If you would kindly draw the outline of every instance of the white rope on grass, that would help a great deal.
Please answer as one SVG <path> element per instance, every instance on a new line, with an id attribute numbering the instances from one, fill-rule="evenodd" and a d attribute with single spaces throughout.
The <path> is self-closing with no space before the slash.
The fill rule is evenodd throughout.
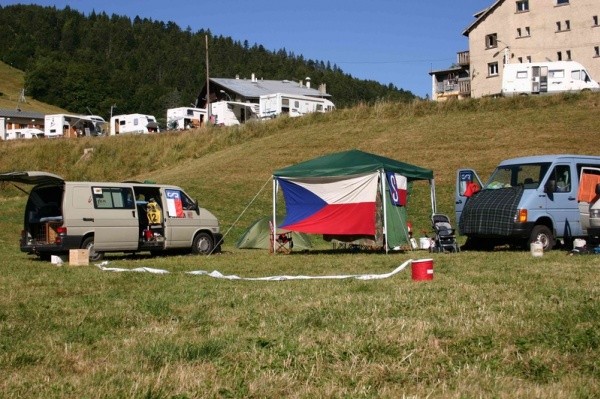
<path id="1" fill-rule="evenodd" d="M 207 272 L 202 270 L 186 272 L 184 274 L 206 276 L 219 279 L 251 281 L 277 281 L 298 280 L 321 279 L 332 279 L 337 280 L 353 278 L 359 280 L 375 280 L 388 278 L 393 276 L 405 269 L 408 265 L 412 264 L 413 259 L 409 259 L 389 273 L 375 274 L 332 275 L 319 276 L 297 275 L 285 275 L 261 277 L 241 277 L 237 275 L 224 275 L 218 271 Z M 101 271 L 120 272 L 146 272 L 156 274 L 169 274 L 170 272 L 166 270 L 143 267 L 132 269 L 106 267 L 108 260 L 96 265 Z"/>

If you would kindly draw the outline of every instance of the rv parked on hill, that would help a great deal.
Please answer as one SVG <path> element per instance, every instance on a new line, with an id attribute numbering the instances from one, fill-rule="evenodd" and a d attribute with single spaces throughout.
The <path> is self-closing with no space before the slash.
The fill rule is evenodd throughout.
<path id="1" fill-rule="evenodd" d="M 17 128 L 13 129 L 6 129 L 4 140 L 26 139 L 30 139 L 43 138 L 45 133 L 41 129 L 33 128 Z"/>
<path id="2" fill-rule="evenodd" d="M 94 115 L 56 114 L 45 115 L 44 132 L 44 136 L 50 138 L 65 137 L 69 138 L 73 137 L 92 136 L 97 136 L 102 134 L 102 126 L 105 122 L 102 117 Z"/>
<path id="3" fill-rule="evenodd" d="M 111 117 L 110 124 L 110 135 L 126 134 L 135 133 L 143 134 L 155 132 L 159 132 L 160 130 L 155 117 L 151 115 L 139 114 L 127 114 L 123 115 L 118 115 Z"/>
<path id="4" fill-rule="evenodd" d="M 167 128 L 171 130 L 183 130 L 200 127 L 206 122 L 206 109 L 185 107 L 180 107 L 178 108 L 172 108 L 167 110 Z"/>
<path id="5" fill-rule="evenodd" d="M 273 118 L 285 113 L 291 117 L 296 117 L 315 112 L 328 112 L 334 110 L 334 104 L 328 99 L 299 95 L 295 95 L 282 93 L 274 93 L 260 96 L 260 117 L 263 119 Z"/>
<path id="6" fill-rule="evenodd" d="M 522 63 L 510 64 L 505 64 L 502 79 L 502 93 L 506 96 L 536 94 L 545 94 L 574 91 L 593 90 L 600 90 L 600 85 L 590 77 L 587 71 L 580 63 L 572 61 L 558 61 L 556 62 Z"/>
<path id="7" fill-rule="evenodd" d="M 255 103 L 249 103 L 230 101 L 218 101 L 210 104 L 211 110 L 211 123 L 218 126 L 232 126 L 239 125 L 248 121 L 258 119 L 258 109 L 259 105 Z"/>

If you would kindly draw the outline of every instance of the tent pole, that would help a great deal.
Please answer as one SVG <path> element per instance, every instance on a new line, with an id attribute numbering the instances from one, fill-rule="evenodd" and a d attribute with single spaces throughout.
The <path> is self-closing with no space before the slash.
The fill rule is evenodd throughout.
<path id="1" fill-rule="evenodd" d="M 387 209 L 386 202 L 387 204 L 386 195 L 386 179 L 385 170 L 380 170 L 381 191 L 382 195 L 383 213 L 383 229 L 384 239 L 385 251 L 388 255 L 388 245 L 387 222 Z"/>
<path id="2" fill-rule="evenodd" d="M 432 214 L 435 214 L 437 211 L 436 195 L 435 190 L 435 180 L 431 178 L 430 182 L 431 198 Z"/>
<path id="3" fill-rule="evenodd" d="M 276 218 L 277 196 L 277 186 L 278 182 L 275 176 L 273 176 L 273 184 L 272 201 L 273 205 L 272 210 L 272 225 L 273 227 L 271 233 L 272 237 L 271 238 L 271 242 L 273 246 L 273 254 L 276 254 L 275 248 L 276 236 L 277 227 L 276 224 Z"/>

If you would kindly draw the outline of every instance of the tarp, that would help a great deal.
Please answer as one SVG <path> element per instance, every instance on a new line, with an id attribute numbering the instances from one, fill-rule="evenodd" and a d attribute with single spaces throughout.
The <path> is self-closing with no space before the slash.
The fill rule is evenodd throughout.
<path id="1" fill-rule="evenodd" d="M 405 163 L 381 156 L 357 150 L 352 150 L 323 156 L 281 169 L 274 171 L 274 194 L 273 205 L 276 210 L 276 185 L 282 188 L 286 206 L 286 217 L 281 228 L 313 234 L 334 235 L 362 235 L 377 236 L 377 214 L 385 215 L 383 223 L 387 245 L 386 250 L 408 242 L 405 205 L 412 180 L 430 180 L 433 214 L 435 211 L 435 192 L 432 171 L 427 169 Z M 385 201 L 377 201 L 377 194 L 385 194 Z M 382 204 L 383 212 L 378 207 L 378 202 Z"/>
<path id="2" fill-rule="evenodd" d="M 400 174 L 407 177 L 408 181 L 433 179 L 433 171 L 374 154 L 354 149 L 355 150 L 351 150 L 327 155 L 303 162 L 284 168 L 275 171 L 273 175 L 277 177 L 312 177 L 358 175 L 383 170 Z"/>
<path id="3" fill-rule="evenodd" d="M 264 217 L 251 224 L 238 240 L 236 244 L 236 248 L 243 249 L 270 249 L 270 233 L 271 233 L 269 225 L 270 217 Z M 296 232 L 292 232 L 293 248 L 295 250 L 307 250 L 312 248 L 309 236 L 303 233 Z M 287 231 L 279 228 L 277 230 L 277 234 L 282 234 Z M 277 225 L 284 219 L 282 217 L 277 219 Z"/>

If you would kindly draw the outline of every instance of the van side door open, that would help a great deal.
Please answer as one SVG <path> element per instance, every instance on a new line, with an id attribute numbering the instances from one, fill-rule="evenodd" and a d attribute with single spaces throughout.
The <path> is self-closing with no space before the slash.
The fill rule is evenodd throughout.
<path id="1" fill-rule="evenodd" d="M 546 209 L 548 214 L 552 217 L 556 231 L 557 237 L 570 237 L 582 235 L 578 207 L 576 206 L 577 186 L 577 180 L 572 179 L 577 176 L 572 167 L 568 162 L 563 164 L 557 163 L 548 174 L 544 186 L 544 192 L 546 195 Z"/>
<path id="2" fill-rule="evenodd" d="M 106 185 L 95 185 L 91 187 L 92 192 L 93 214 L 93 222 L 95 234 L 94 243 L 95 251 L 134 251 L 138 249 L 139 241 L 139 225 L 137 211 L 135 205 L 134 195 L 132 187 L 119 185 L 112 186 Z"/>
<path id="3" fill-rule="evenodd" d="M 455 209 L 456 223 L 458 224 L 464 207 L 468 198 L 483 187 L 480 179 L 475 171 L 471 169 L 458 169 L 457 175 L 455 197 Z"/>

